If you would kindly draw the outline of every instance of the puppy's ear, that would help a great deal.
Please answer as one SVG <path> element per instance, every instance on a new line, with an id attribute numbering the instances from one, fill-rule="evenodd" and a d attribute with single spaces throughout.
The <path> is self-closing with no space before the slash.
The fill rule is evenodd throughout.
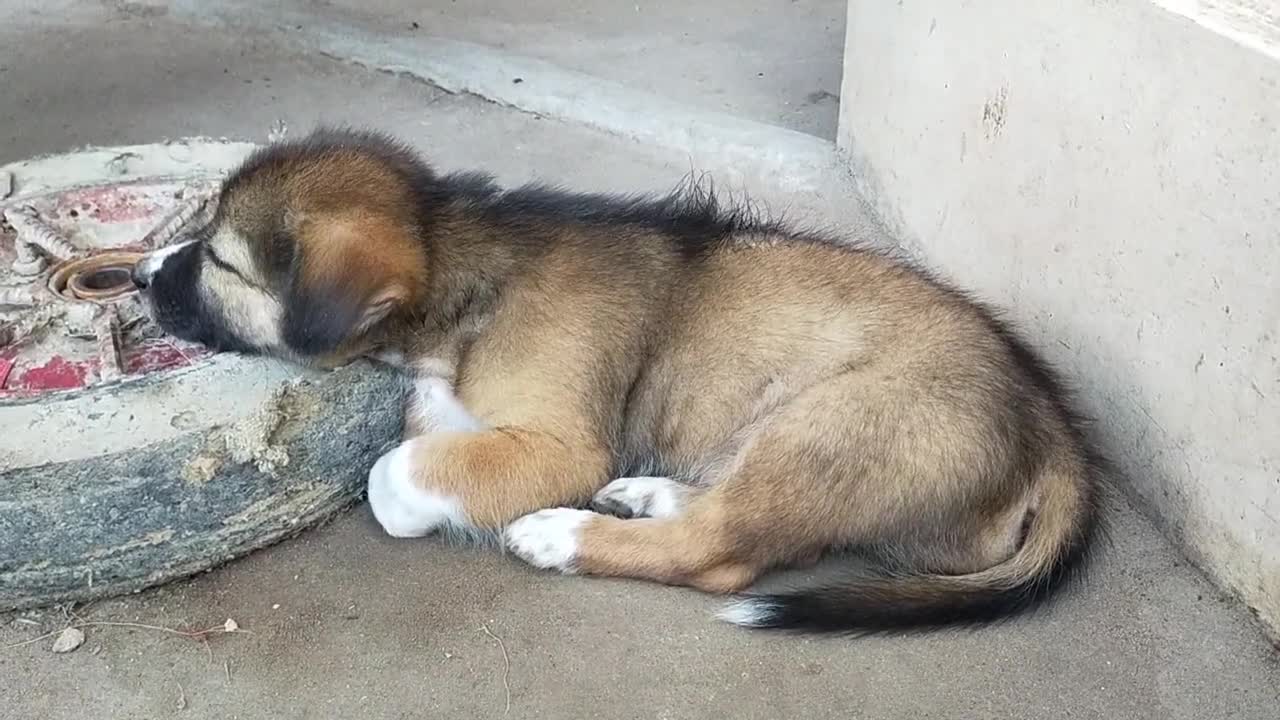
<path id="1" fill-rule="evenodd" d="M 417 277 L 421 272 L 421 256 L 394 225 L 371 218 L 314 218 L 298 231 L 298 248 L 285 301 L 282 336 L 289 348 L 306 357 L 332 354 L 349 341 L 363 335 L 395 313 L 413 303 Z"/>
<path id="2" fill-rule="evenodd" d="M 405 304 L 407 293 L 399 288 L 392 287 L 366 298 L 366 290 L 343 282 L 314 286 L 295 280 L 287 299 L 282 328 L 283 341 L 294 351 L 305 356 L 317 356 L 333 353 L 349 340 L 364 334 Z"/>

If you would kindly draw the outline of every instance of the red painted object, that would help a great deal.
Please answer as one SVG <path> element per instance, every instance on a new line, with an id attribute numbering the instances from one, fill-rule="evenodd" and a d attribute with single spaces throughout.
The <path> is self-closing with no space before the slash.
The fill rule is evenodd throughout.
<path id="1" fill-rule="evenodd" d="M 7 380 L 14 366 L 14 360 L 10 357 L 6 357 L 0 356 L 0 393 L 2 393 L 7 383 Z"/>
<path id="2" fill-rule="evenodd" d="M 0 397 L 27 397 L 45 392 L 84 388 L 98 370 L 99 362 L 96 358 L 80 361 L 70 361 L 58 355 L 41 365 L 20 370 L 14 358 L 0 356 Z M 140 375 L 187 366 L 207 357 L 210 353 L 200 348 L 180 348 L 164 340 L 157 340 L 132 348 L 126 360 L 127 375 Z"/>
<path id="3" fill-rule="evenodd" d="M 178 208 L 189 190 L 188 183 L 162 178 L 142 178 L 135 181 L 111 182 L 91 187 L 77 187 L 32 198 L 30 207 L 55 230 L 80 246 L 89 245 L 94 251 L 143 250 L 141 244 L 149 229 L 158 227 Z M 39 335 L 14 340 L 15 345 L 0 348 L 0 397 L 34 397 L 44 393 L 83 388 L 98 381 L 100 365 L 99 349 L 90 337 L 60 338 L 57 347 L 41 347 L 45 340 Z M 174 369 L 193 364 L 211 354 L 204 348 L 165 337 L 142 340 L 130 337 L 123 348 L 122 370 L 126 378 Z M 14 278 L 5 278 L 9 266 L 0 266 L 0 278 L 4 287 L 15 285 Z M 67 332 L 56 323 L 49 326 L 51 332 Z M 12 259 L 12 252 L 4 252 L 6 260 Z M 10 237 L 0 237 L 8 245 Z"/>
<path id="4" fill-rule="evenodd" d="M 93 363 L 87 362 L 69 362 L 60 356 L 55 356 L 42 366 L 31 368 L 16 379 L 21 386 L 37 391 L 82 388 Z"/>
<path id="5" fill-rule="evenodd" d="M 189 183 L 165 178 L 144 178 L 136 180 L 75 188 L 33 197 L 29 205 L 54 233 L 94 254 L 125 249 L 143 250 L 143 241 L 152 229 L 162 227 L 181 207 L 191 188 Z M 68 332 L 56 321 L 34 335 L 10 340 L 14 344 L 0 348 L 0 399 L 37 397 L 43 393 L 81 389 L 99 381 L 101 362 L 98 344 L 82 335 L 59 338 L 56 346 L 47 346 L 43 332 Z M 123 340 L 121 370 L 126 378 L 188 366 L 211 355 L 206 349 L 167 337 L 142 339 L 131 337 Z M 20 281 L 8 275 L 7 261 L 0 269 L 0 287 L 18 286 Z M 0 236 L 0 243 L 17 242 L 6 236 Z M 9 262 L 13 253 L 1 252 Z M 41 295 L 42 302 L 59 302 L 48 299 Z"/>

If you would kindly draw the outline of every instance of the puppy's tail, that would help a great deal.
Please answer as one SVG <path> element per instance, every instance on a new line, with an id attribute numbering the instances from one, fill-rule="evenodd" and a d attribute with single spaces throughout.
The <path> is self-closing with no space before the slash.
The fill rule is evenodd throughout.
<path id="1" fill-rule="evenodd" d="M 719 615 L 722 620 L 745 627 L 799 631 L 860 634 L 897 633 L 986 624 L 1007 618 L 1040 605 L 1057 587 L 1082 568 L 1096 523 L 1096 469 L 1079 460 L 1051 464 L 1037 477 L 1036 495 L 1025 540 L 1019 550 L 1005 562 L 986 570 L 966 575 L 883 575 L 844 581 L 819 587 L 743 597 L 726 607 Z"/>

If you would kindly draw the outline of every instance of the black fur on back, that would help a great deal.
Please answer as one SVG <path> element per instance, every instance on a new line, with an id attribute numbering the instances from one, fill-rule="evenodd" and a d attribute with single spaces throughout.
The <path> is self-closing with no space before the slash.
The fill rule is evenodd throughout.
<path id="1" fill-rule="evenodd" d="M 556 186 L 535 183 L 504 190 L 488 176 L 474 173 L 461 173 L 444 177 L 441 182 L 448 195 L 465 202 L 482 217 L 492 222 L 507 224 L 551 223 L 602 226 L 627 226 L 651 230 L 668 237 L 685 259 L 697 259 L 742 233 L 775 234 L 795 239 L 815 239 L 818 233 L 805 233 L 789 226 L 780 218 L 773 218 L 765 208 L 747 198 L 722 197 L 710 175 L 691 172 L 666 194 L 613 194 L 572 192 Z"/>

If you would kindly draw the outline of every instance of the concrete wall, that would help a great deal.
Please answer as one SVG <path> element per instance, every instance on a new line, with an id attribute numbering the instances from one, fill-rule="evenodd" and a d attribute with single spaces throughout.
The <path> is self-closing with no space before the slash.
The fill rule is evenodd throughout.
<path id="1" fill-rule="evenodd" d="M 1250 604 L 1273 630 L 1280 629 L 1280 200 L 1280 65 L 1263 36 L 1248 44 L 1195 16 L 1195 3 L 1180 2 L 1172 12 L 1144 0 L 997 2 L 942 0 L 850 0 L 839 143 L 883 219 L 949 276 L 1010 309 L 1046 353 L 1081 384 L 1087 411 L 1098 417 L 1132 492 L 1201 566 Z"/>

